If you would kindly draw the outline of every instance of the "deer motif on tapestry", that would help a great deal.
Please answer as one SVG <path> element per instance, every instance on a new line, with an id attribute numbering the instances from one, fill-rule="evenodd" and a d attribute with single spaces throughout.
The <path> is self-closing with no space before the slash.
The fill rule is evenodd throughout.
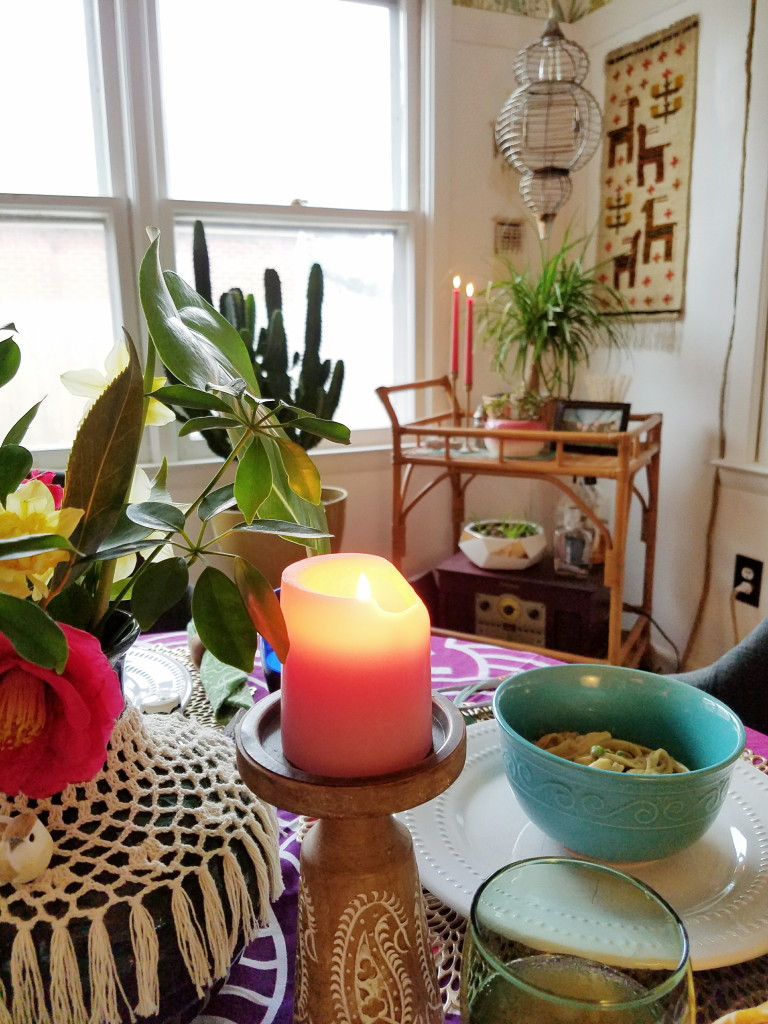
<path id="1" fill-rule="evenodd" d="M 644 185 L 644 177 L 645 167 L 650 164 L 655 166 L 656 173 L 655 182 L 664 181 L 664 150 L 669 144 L 668 142 L 652 146 L 647 146 L 646 141 L 648 130 L 645 125 L 641 124 L 637 126 L 638 142 L 637 169 L 638 185 Z"/>
<path id="2" fill-rule="evenodd" d="M 666 196 L 648 198 L 640 209 L 645 218 L 643 253 L 643 263 L 648 264 L 650 260 L 650 253 L 652 244 L 657 241 L 662 241 L 664 245 L 664 252 L 663 259 L 667 262 L 672 260 L 674 233 L 677 222 L 666 222 L 654 223 L 655 210 L 654 205 L 657 200 L 666 200 Z"/>
<path id="3" fill-rule="evenodd" d="M 635 111 L 639 104 L 639 98 L 631 95 L 624 103 L 628 106 L 627 122 L 623 125 L 613 129 L 608 132 L 609 147 L 608 168 L 615 166 L 617 148 L 622 145 L 626 145 L 626 159 L 628 164 L 633 160 L 634 146 Z"/>
<path id="4" fill-rule="evenodd" d="M 622 240 L 630 245 L 630 250 L 619 254 L 613 260 L 613 286 L 617 291 L 620 286 L 620 279 L 622 274 L 627 273 L 629 277 L 628 287 L 633 288 L 635 284 L 637 260 L 641 230 L 637 229 L 631 237 Z"/>

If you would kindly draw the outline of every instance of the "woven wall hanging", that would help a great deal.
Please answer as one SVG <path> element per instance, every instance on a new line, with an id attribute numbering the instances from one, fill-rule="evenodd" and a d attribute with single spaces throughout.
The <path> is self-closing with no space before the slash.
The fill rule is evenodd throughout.
<path id="1" fill-rule="evenodd" d="M 605 277 L 626 299 L 637 321 L 676 320 L 683 315 L 690 188 L 695 113 L 698 18 L 694 16 L 606 55 L 605 92 L 598 255 L 610 261 Z"/>

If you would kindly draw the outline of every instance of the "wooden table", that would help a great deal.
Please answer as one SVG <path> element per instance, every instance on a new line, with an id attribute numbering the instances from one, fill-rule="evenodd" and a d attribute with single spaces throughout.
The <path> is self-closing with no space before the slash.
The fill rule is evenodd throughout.
<path id="1" fill-rule="evenodd" d="M 193 1024 L 293 1024 L 293 968 L 295 953 L 299 847 L 311 824 L 302 815 L 281 811 L 281 858 L 285 891 L 272 907 L 270 921 L 233 968 L 228 981 Z M 493 679 L 549 664 L 553 661 L 538 653 L 499 647 L 468 638 L 432 637 L 433 686 L 456 693 L 477 679 Z M 768 954 L 757 959 L 729 967 L 695 973 L 695 980 L 699 1010 L 696 1024 L 709 1024 L 729 1009 L 757 1004 L 768 999 Z M 456 1008 L 457 976 L 464 925 L 463 917 L 426 892 L 427 918 L 439 966 L 439 975 L 448 1024 L 461 1024 Z M 185 633 L 160 634 L 140 641 L 157 645 L 171 653 L 192 669 Z M 768 772 L 768 736 L 747 729 L 747 746 L 757 769 Z M 258 664 L 252 678 L 255 699 L 267 695 Z M 205 707 L 197 692 L 192 704 L 201 708 Z"/>

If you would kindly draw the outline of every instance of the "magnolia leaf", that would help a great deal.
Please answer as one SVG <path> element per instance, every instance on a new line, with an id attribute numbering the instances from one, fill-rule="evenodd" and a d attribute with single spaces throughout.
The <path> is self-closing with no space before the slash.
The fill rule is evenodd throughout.
<path id="1" fill-rule="evenodd" d="M 234 579 L 254 627 L 270 644 L 281 662 L 285 662 L 289 646 L 289 641 L 286 626 L 277 596 L 267 579 L 250 563 L 238 556 L 234 563 Z"/>
<path id="2" fill-rule="evenodd" d="M 257 635 L 235 583 L 219 570 L 209 566 L 202 571 L 193 591 L 192 606 L 194 625 L 202 644 L 218 660 L 249 673 L 253 671 L 257 641 Z"/>
<path id="3" fill-rule="evenodd" d="M 67 538 L 56 534 L 33 534 L 29 535 L 16 536 L 11 539 L 0 539 L 0 560 L 5 560 L 28 557 L 55 550 L 65 550 L 74 551 L 75 549 Z"/>
<path id="4" fill-rule="evenodd" d="M 227 413 L 231 411 L 230 405 L 216 394 L 183 385 L 166 385 L 151 393 L 152 397 L 156 398 L 168 405 L 178 405 L 187 408 L 205 409 Z"/>
<path id="5" fill-rule="evenodd" d="M 191 418 L 185 421 L 179 431 L 179 436 L 183 436 L 197 432 L 203 432 L 207 430 L 222 429 L 241 428 L 242 424 L 240 421 L 231 417 L 209 415 Z"/>
<path id="6" fill-rule="evenodd" d="M 84 509 L 84 515 L 73 535 L 73 543 L 84 553 L 95 552 L 114 527 L 130 489 L 137 460 L 142 431 L 144 402 L 142 370 L 132 339 L 126 335 L 129 354 L 129 365 L 107 387 L 94 404 L 77 432 L 67 464 L 63 506 Z"/>
<path id="7" fill-rule="evenodd" d="M 52 618 L 33 602 L 15 598 L 0 593 L 0 633 L 4 634 L 13 646 L 20 657 L 36 665 L 61 673 L 66 665 L 68 654 L 68 647 L 65 634 Z"/>
<path id="8" fill-rule="evenodd" d="M 290 488 L 296 494 L 313 504 L 319 504 L 321 500 L 321 485 L 320 476 L 316 466 L 303 448 L 294 442 L 282 437 L 275 437 L 274 440 L 278 447 L 282 461 L 286 471 Z"/>
<path id="9" fill-rule="evenodd" d="M 28 476 L 33 464 L 33 457 L 27 449 L 14 444 L 8 444 L 0 447 L 0 504 L 4 505 L 8 494 L 15 491 L 24 478 Z"/>
<path id="10" fill-rule="evenodd" d="M 29 426 L 34 419 L 39 409 L 42 404 L 42 400 L 30 408 L 10 429 L 3 440 L 3 445 L 19 444 L 23 439 Z"/>
<path id="11" fill-rule="evenodd" d="M 128 506 L 126 513 L 128 518 L 132 522 L 150 529 L 164 532 L 181 532 L 185 526 L 185 515 L 177 506 L 150 501 L 132 504 Z"/>
<path id="12" fill-rule="evenodd" d="M 271 465 L 263 443 L 259 437 L 254 437 L 238 461 L 234 487 L 234 496 L 246 522 L 252 522 L 259 508 L 272 489 Z"/>
<path id="13" fill-rule="evenodd" d="M 21 353 L 18 345 L 11 337 L 0 341 L 0 387 L 8 383 L 16 374 L 20 366 L 21 360 Z"/>
<path id="14" fill-rule="evenodd" d="M 179 556 L 144 565 L 134 580 L 131 595 L 131 611 L 144 631 L 149 630 L 163 613 L 184 598 L 189 584 L 189 572 L 185 560 Z"/>
<path id="15" fill-rule="evenodd" d="M 203 499 L 198 508 L 198 517 L 205 522 L 221 511 L 232 509 L 235 504 L 234 493 L 234 489 L 232 484 L 228 484 L 211 492 Z"/>

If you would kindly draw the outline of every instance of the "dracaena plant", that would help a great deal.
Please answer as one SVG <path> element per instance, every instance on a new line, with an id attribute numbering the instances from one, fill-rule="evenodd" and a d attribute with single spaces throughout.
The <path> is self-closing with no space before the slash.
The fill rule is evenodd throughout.
<path id="1" fill-rule="evenodd" d="M 193 563 L 205 563 L 192 592 L 192 616 L 200 640 L 218 660 L 250 672 L 259 631 L 284 659 L 288 641 L 278 601 L 256 566 L 235 557 L 233 579 L 210 562 L 219 540 L 211 526 L 212 516 L 226 509 L 239 509 L 243 522 L 234 528 L 294 537 L 320 552 L 329 550 L 317 468 L 276 419 L 335 442 L 349 443 L 349 430 L 342 424 L 262 399 L 245 345 L 235 329 L 175 273 L 161 271 L 156 236 L 142 259 L 139 275 L 140 297 L 149 337 L 144 365 L 130 336 L 111 354 L 108 372 L 101 381 L 94 373 L 64 375 L 70 388 L 96 394 L 71 444 L 61 492 L 35 468 L 32 454 L 22 443 L 40 402 L 9 428 L 0 446 L 0 632 L 27 661 L 61 673 L 68 657 L 67 625 L 104 638 L 115 608 L 128 609 L 145 630 L 187 593 Z M 165 461 L 152 481 L 144 480 L 137 464 L 142 437 L 150 422 L 172 417 L 153 416 L 160 406 L 200 409 L 200 417 L 187 420 L 180 433 L 226 428 L 232 453 L 212 470 L 211 478 L 192 503 L 181 504 L 170 494 Z M 0 341 L 0 387 L 10 385 L 20 365 L 21 353 L 14 326 L 8 324 Z M 155 377 L 156 356 L 178 382 L 170 386 Z M 236 466 L 233 485 L 220 483 L 232 464 Z"/>

